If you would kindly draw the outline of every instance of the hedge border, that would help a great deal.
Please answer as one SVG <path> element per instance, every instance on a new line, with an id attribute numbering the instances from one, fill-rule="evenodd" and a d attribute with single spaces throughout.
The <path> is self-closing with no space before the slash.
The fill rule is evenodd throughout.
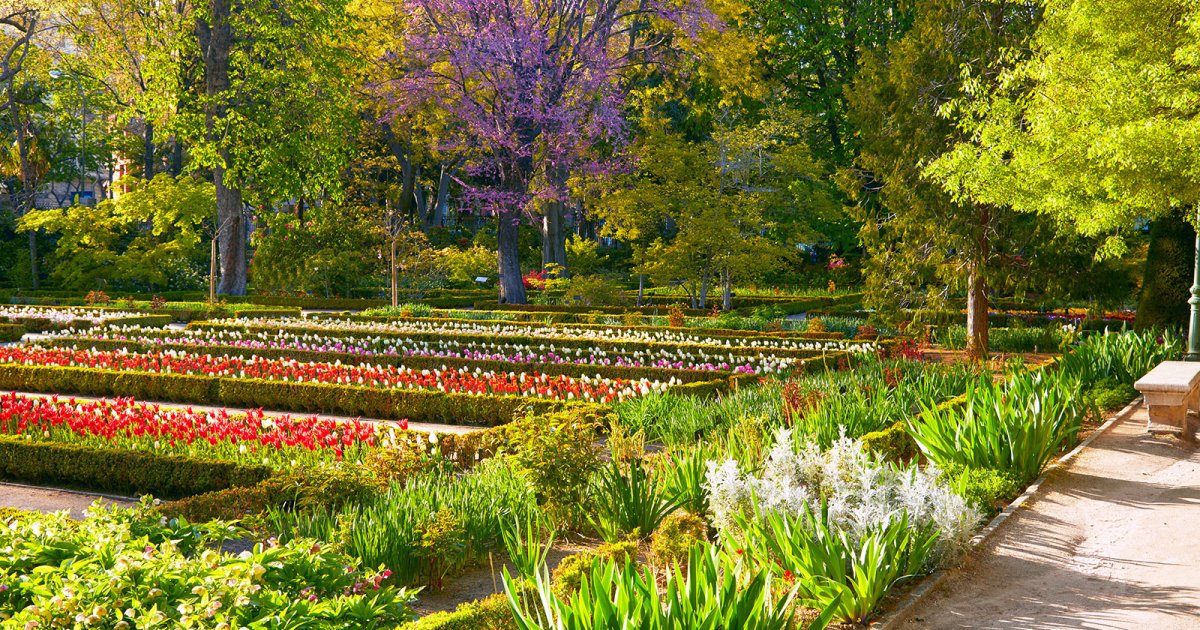
<path id="1" fill-rule="evenodd" d="M 264 466 L 252 466 L 223 461 L 208 461 L 189 457 L 162 455 L 141 451 L 90 447 L 81 445 L 38 441 L 10 435 L 0 435 L 0 479 L 38 484 L 46 484 L 133 496 L 151 494 L 164 498 L 179 498 L 235 487 L 255 485 L 270 476 L 271 469 Z"/>

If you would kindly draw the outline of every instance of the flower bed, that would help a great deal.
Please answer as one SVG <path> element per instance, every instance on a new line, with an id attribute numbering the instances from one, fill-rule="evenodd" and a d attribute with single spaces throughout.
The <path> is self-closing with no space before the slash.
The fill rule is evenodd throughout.
<path id="1" fill-rule="evenodd" d="M 195 350 L 233 354 L 233 350 L 249 350 L 264 356 L 275 356 L 309 360 L 370 361 L 421 368 L 442 365 L 481 367 L 485 369 L 503 369 L 500 365 L 537 365 L 540 371 L 565 374 L 599 373 L 592 368 L 623 368 L 605 376 L 637 378 L 628 372 L 649 371 L 639 376 L 653 377 L 656 369 L 670 372 L 657 375 L 665 379 L 675 377 L 682 381 L 709 380 L 723 375 L 714 373 L 764 374 L 784 371 L 795 363 L 795 359 L 765 354 L 761 356 L 740 356 L 718 352 L 695 352 L 668 346 L 646 350 L 562 347 L 510 342 L 461 341 L 454 339 L 412 339 L 400 337 L 366 337 L 296 332 L 285 329 L 195 329 L 179 331 L 130 327 L 116 327 L 78 334 L 64 333 L 50 343 L 60 346 L 111 348 L 124 347 L 133 350 Z"/>
<path id="2" fill-rule="evenodd" d="M 87 328 L 117 322 L 128 324 L 153 325 L 162 326 L 170 321 L 169 316 L 148 315 L 141 313 L 127 311 L 87 308 L 57 308 L 21 306 L 2 306 L 0 310 L 0 322 L 4 322 L 23 325 L 28 331 L 35 332 L 54 330 Z"/>
<path id="3" fill-rule="evenodd" d="M 407 430 L 407 422 L 383 425 L 358 421 L 342 422 L 319 418 L 267 417 L 257 408 L 233 415 L 226 409 L 210 412 L 139 403 L 130 398 L 96 401 L 80 401 L 24 396 L 10 393 L 0 398 L 0 434 L 24 438 L 28 440 L 190 457 L 280 468 L 300 464 L 326 463 L 343 459 L 361 460 L 367 450 L 396 439 L 396 430 Z"/>
<path id="4" fill-rule="evenodd" d="M 0 363 L 57 367 L 81 367 L 96 370 L 213 377 L 224 379 L 252 379 L 298 383 L 348 385 L 366 388 L 419 390 L 489 396 L 514 396 L 558 400 L 580 400 L 605 403 L 667 389 L 668 384 L 661 381 L 556 377 L 535 373 L 470 371 L 466 369 L 414 370 L 403 367 L 362 364 L 308 363 L 283 359 L 248 358 L 174 352 L 133 353 L 120 351 L 76 350 L 66 348 L 0 347 Z"/>
<path id="5" fill-rule="evenodd" d="M 395 337 L 417 340 L 495 343 L 499 340 L 539 347 L 550 345 L 560 348 L 582 348 L 609 351 L 619 349 L 625 352 L 656 350 L 667 347 L 679 351 L 715 353 L 737 357 L 765 355 L 790 358 L 809 358 L 836 351 L 857 352 L 876 352 L 882 347 L 873 342 L 795 339 L 761 336 L 715 338 L 682 329 L 652 329 L 531 325 L 514 325 L 510 322 L 407 320 L 391 322 L 366 322 L 339 320 L 248 320 L 191 323 L 190 328 L 202 330 L 224 330 L 239 329 L 257 331 L 289 330 L 297 333 L 372 338 Z"/>

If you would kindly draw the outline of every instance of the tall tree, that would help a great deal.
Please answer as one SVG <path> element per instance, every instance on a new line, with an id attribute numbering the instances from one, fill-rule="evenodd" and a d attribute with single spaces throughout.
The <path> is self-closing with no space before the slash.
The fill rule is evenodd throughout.
<path id="1" fill-rule="evenodd" d="M 408 30 L 401 59 L 404 74 L 387 85 L 396 114 L 432 105 L 453 121 L 447 128 L 446 145 L 470 156 L 465 169 L 474 180 L 466 195 L 480 208 L 496 217 L 501 301 L 513 303 L 526 302 L 519 261 L 518 226 L 524 216 L 538 214 L 547 207 L 556 212 L 567 195 L 567 181 L 573 172 L 601 170 L 607 162 L 605 148 L 622 143 L 626 134 L 620 111 L 624 100 L 618 74 L 627 66 L 644 60 L 667 39 L 650 25 L 658 17 L 679 25 L 693 20 L 696 6 L 648 0 L 528 0 L 400 0 Z"/>
<path id="2" fill-rule="evenodd" d="M 868 283 L 873 301 L 896 304 L 928 295 L 929 286 L 939 285 L 951 289 L 965 285 L 967 300 L 968 353 L 978 358 L 987 355 L 988 280 L 996 264 L 1012 259 L 1021 243 L 1019 228 L 1005 208 L 989 203 L 962 202 L 925 176 L 923 168 L 965 137 L 958 127 L 941 115 L 944 106 L 963 95 L 966 77 L 994 83 L 1007 50 L 1021 45 L 1035 26 L 1039 9 L 1035 3 L 999 0 L 922 0 L 914 5 L 915 22 L 905 36 L 881 50 L 866 55 L 849 97 L 851 122 L 857 126 L 862 147 L 853 170 L 843 173 L 844 189 L 858 202 L 856 208 L 863 225 L 861 237 L 868 254 Z"/>

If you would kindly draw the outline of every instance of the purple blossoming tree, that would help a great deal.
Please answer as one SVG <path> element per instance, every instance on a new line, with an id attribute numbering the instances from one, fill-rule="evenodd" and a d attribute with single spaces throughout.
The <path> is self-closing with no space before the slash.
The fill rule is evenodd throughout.
<path id="1" fill-rule="evenodd" d="M 392 58 L 396 78 L 380 86 L 390 102 L 393 119 L 432 107 L 447 119 L 441 148 L 466 158 L 466 196 L 480 209 L 497 217 L 500 301 L 524 304 L 526 297 L 519 266 L 517 232 L 521 219 L 546 212 L 560 212 L 569 175 L 612 168 L 614 151 L 626 138 L 622 109 L 626 92 L 621 75 L 630 67 L 649 62 L 662 44 L 679 30 L 690 32 L 710 21 L 702 3 L 655 0 L 396 0 L 404 22 L 403 51 Z"/>

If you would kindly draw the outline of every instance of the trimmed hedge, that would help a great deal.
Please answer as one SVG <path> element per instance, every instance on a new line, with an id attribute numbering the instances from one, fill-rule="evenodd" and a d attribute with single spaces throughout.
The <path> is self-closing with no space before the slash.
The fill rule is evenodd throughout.
<path id="1" fill-rule="evenodd" d="M 291 308 L 287 309 L 247 309 L 239 310 L 234 313 L 234 318 L 298 318 L 302 316 L 300 308 Z"/>
<path id="2" fill-rule="evenodd" d="M 486 396 L 425 390 L 377 389 L 349 385 L 309 383 L 102 370 L 81 367 L 38 366 L 10 364 L 0 366 L 0 389 L 31 392 L 132 397 L 138 399 L 251 408 L 264 408 L 307 413 L 314 412 L 384 419 L 489 426 L 509 422 L 516 412 L 523 409 L 544 412 L 569 406 L 593 406 L 587 402 L 542 400 L 513 396 Z"/>
<path id="3" fill-rule="evenodd" d="M 0 342 L 11 342 L 20 341 L 27 330 L 24 325 L 16 323 L 0 323 Z"/>
<path id="4" fill-rule="evenodd" d="M 105 326 L 131 326 L 154 327 L 163 327 L 171 323 L 174 318 L 169 314 L 147 314 L 135 316 L 114 318 L 107 320 L 102 324 Z"/>
<path id="5" fill-rule="evenodd" d="M 538 313 L 555 313 L 578 314 L 598 313 L 616 315 L 640 312 L 644 314 L 649 313 L 666 316 L 672 304 L 659 304 L 640 307 L 632 306 L 581 306 L 559 305 L 523 304 L 503 304 L 493 301 L 475 301 L 474 306 L 475 310 L 498 311 L 512 311 Z M 711 312 L 704 309 L 696 309 L 684 308 L 683 313 L 687 316 L 704 316 Z"/>
<path id="6" fill-rule="evenodd" d="M 272 471 L 266 466 L 250 466 L 218 461 L 204 461 L 199 459 L 120 449 L 101 449 L 77 445 L 35 441 L 8 435 L 0 437 L 0 478 L 13 481 L 69 487 L 134 496 L 150 494 L 165 498 L 180 498 L 235 487 L 253 486 L 269 477 Z"/>

